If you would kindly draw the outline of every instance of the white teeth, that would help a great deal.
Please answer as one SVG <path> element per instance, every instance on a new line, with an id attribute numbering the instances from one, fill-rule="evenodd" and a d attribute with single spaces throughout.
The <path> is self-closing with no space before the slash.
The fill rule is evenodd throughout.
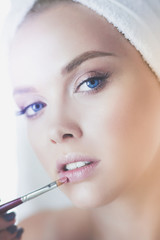
<path id="1" fill-rule="evenodd" d="M 66 170 L 70 171 L 68 170 L 74 170 L 74 169 L 82 167 L 91 163 L 92 162 L 84 161 L 82 162 L 77 162 L 66 164 L 65 169 Z"/>

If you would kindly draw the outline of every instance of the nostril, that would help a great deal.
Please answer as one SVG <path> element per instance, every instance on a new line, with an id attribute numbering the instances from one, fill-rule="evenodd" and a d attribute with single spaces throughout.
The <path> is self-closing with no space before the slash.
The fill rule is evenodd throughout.
<path id="1" fill-rule="evenodd" d="M 64 134 L 63 137 L 63 139 L 69 138 L 73 138 L 73 135 L 71 134 Z"/>

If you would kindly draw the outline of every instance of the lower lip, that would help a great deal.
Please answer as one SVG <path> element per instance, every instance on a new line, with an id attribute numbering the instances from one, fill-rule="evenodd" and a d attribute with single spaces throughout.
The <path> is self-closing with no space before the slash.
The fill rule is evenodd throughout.
<path id="1" fill-rule="evenodd" d="M 75 170 L 63 171 L 59 172 L 59 176 L 60 178 L 63 177 L 67 177 L 69 181 L 68 182 L 72 183 L 82 181 L 89 177 L 89 176 L 93 174 L 99 162 L 100 161 L 95 161 L 97 162 L 94 162 L 88 165 L 86 165 L 82 167 L 74 169 Z"/>

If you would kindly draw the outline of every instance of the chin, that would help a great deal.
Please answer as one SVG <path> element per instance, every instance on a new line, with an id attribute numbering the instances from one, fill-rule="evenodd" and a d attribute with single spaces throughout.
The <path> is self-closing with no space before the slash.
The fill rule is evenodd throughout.
<path id="1" fill-rule="evenodd" d="M 100 188 L 96 189 L 95 186 L 87 186 L 87 184 L 75 184 L 73 187 L 73 185 L 66 189 L 65 189 L 64 193 L 66 194 L 71 201 L 75 207 L 83 209 L 92 209 L 104 206 L 110 203 L 115 200 L 118 196 L 118 192 L 115 191 L 113 192 L 104 191 L 107 190 L 103 188 L 99 189 Z"/>

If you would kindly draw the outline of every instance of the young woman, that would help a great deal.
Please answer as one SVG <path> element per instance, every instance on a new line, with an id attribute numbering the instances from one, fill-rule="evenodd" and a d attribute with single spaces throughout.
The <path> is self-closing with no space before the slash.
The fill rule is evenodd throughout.
<path id="1" fill-rule="evenodd" d="M 160 4 L 159 0 L 151 1 L 107 1 L 79 1 L 80 3 L 69 1 L 46 1 L 41 0 L 36 2 L 26 15 L 17 30 L 10 48 L 10 69 L 13 86 L 13 94 L 19 109 L 18 115 L 24 115 L 27 122 L 29 139 L 39 159 L 53 180 L 60 177 L 67 176 L 69 182 L 61 187 L 62 191 L 70 198 L 75 207 L 64 210 L 42 212 L 25 220 L 20 224 L 25 230 L 22 239 L 57 240 L 98 240 L 115 240 L 119 239 L 128 240 L 160 240 L 160 187 L 160 99 L 159 42 Z"/>

